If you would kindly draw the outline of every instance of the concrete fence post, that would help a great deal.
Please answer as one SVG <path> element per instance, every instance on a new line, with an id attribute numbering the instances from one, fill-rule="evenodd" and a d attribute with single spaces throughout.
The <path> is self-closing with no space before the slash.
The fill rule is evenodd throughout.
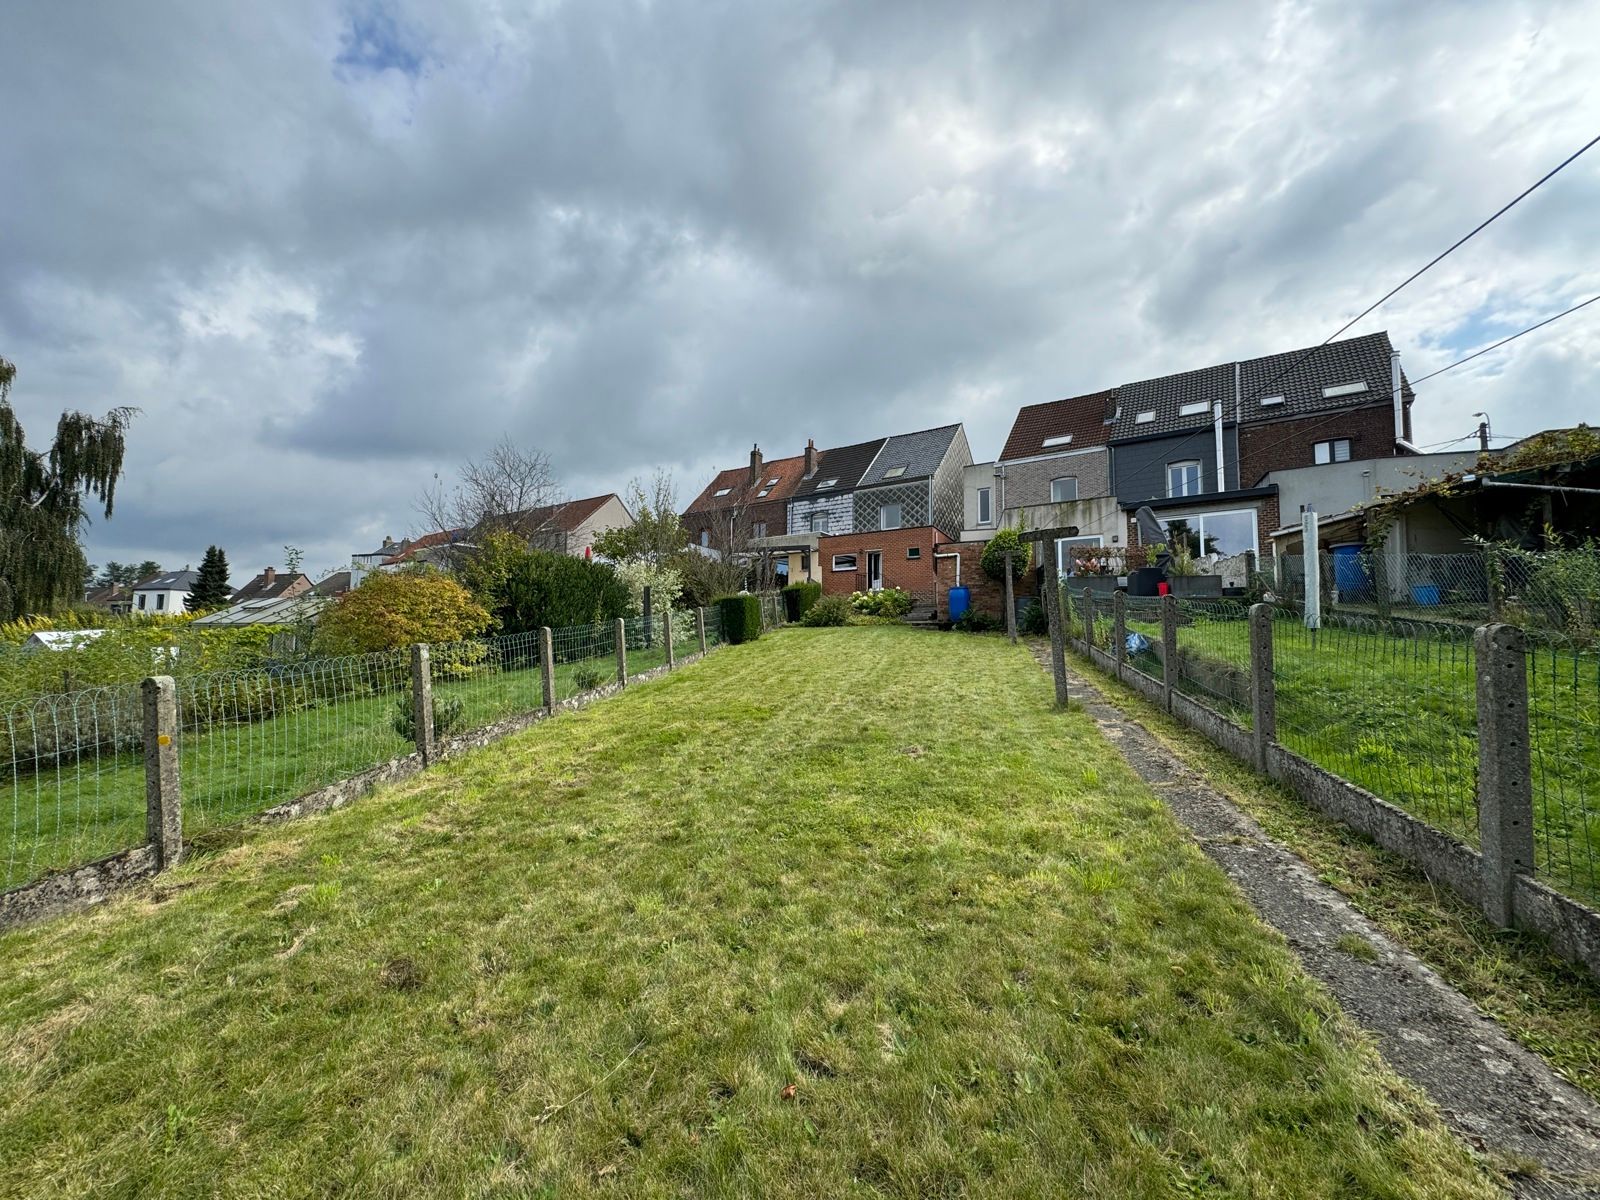
<path id="1" fill-rule="evenodd" d="M 1174 685 L 1178 671 L 1178 598 L 1169 592 L 1161 600 L 1163 680 L 1163 705 L 1167 712 L 1172 712 Z"/>
<path id="2" fill-rule="evenodd" d="M 675 666 L 675 652 L 672 625 L 672 613 L 670 606 L 663 610 L 663 639 L 665 651 L 665 665 L 670 672 Z"/>
<path id="3" fill-rule="evenodd" d="M 425 765 L 435 761 L 436 752 L 431 685 L 430 647 L 426 644 L 413 644 L 411 658 L 411 698 L 415 743 Z"/>
<path id="4" fill-rule="evenodd" d="M 1126 593 L 1120 590 L 1113 592 L 1112 617 L 1112 625 L 1113 653 L 1118 676 L 1120 679 L 1122 669 L 1126 663 L 1126 641 L 1127 637 L 1126 614 Z"/>
<path id="5" fill-rule="evenodd" d="M 700 655 L 704 656 L 707 652 L 707 644 L 705 610 L 702 606 L 695 609 L 695 623 Z"/>
<path id="6" fill-rule="evenodd" d="M 175 682 L 169 675 L 144 679 L 141 686 L 147 809 L 147 840 L 155 852 L 159 871 L 177 865 L 182 855 L 182 809 L 177 738 L 178 726 Z"/>
<path id="7" fill-rule="evenodd" d="M 616 682 L 621 686 L 626 686 L 627 676 L 626 623 L 623 618 L 616 618 L 614 624 L 614 631 L 616 670 Z"/>
<path id="8" fill-rule="evenodd" d="M 1506 624 L 1489 624 L 1476 630 L 1475 643 L 1479 759 L 1478 808 L 1485 916 L 1503 929 L 1512 925 L 1514 877 L 1534 873 L 1534 842 L 1525 637 L 1520 629 Z"/>
<path id="9" fill-rule="evenodd" d="M 1043 573 L 1044 594 L 1050 642 L 1051 665 L 1055 688 L 1055 699 L 1058 707 L 1065 708 L 1069 701 L 1064 657 L 1065 647 L 1064 615 L 1061 604 L 1059 583 L 1055 572 L 1047 567 Z"/>
<path id="10" fill-rule="evenodd" d="M 1275 679 L 1273 649 L 1273 607 L 1265 602 L 1251 605 L 1249 613 L 1250 686 L 1252 725 L 1252 746 L 1255 770 L 1266 773 L 1268 748 L 1276 739 Z"/>
<path id="11" fill-rule="evenodd" d="M 544 706 L 547 712 L 553 712 L 555 705 L 554 666 L 553 657 L 553 641 L 551 627 L 541 627 L 539 632 L 540 642 L 540 660 Z"/>
<path id="12" fill-rule="evenodd" d="M 1004 588 L 1005 626 L 1009 640 L 1014 645 L 1017 641 L 1017 634 L 1013 574 L 1013 553 L 1008 549 L 1004 555 Z"/>

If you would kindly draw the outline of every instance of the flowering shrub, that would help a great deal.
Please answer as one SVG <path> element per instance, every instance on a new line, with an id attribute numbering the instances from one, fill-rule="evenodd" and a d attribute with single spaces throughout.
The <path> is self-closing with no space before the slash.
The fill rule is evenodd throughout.
<path id="1" fill-rule="evenodd" d="M 821 599 L 811 606 L 800 619 L 800 624 L 811 627 L 828 626 L 842 626 L 848 623 L 852 605 L 843 596 L 829 596 Z"/>
<path id="2" fill-rule="evenodd" d="M 895 588 L 885 588 L 877 591 L 853 592 L 850 602 L 855 611 L 864 615 L 899 618 L 909 612 L 914 599 L 909 592 Z"/>

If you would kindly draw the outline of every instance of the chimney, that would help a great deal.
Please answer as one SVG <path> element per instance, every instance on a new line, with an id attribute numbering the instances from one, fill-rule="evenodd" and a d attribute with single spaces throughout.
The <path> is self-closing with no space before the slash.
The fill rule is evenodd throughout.
<path id="1" fill-rule="evenodd" d="M 817 451 L 813 439 L 808 439 L 805 450 L 804 476 L 809 479 L 814 475 L 817 469 Z"/>
<path id="2" fill-rule="evenodd" d="M 276 576 L 275 568 L 269 566 L 263 570 L 263 574 L 264 586 L 269 588 L 274 584 Z"/>
<path id="3" fill-rule="evenodd" d="M 749 476 L 749 486 L 754 487 L 761 480 L 763 465 L 763 458 L 758 444 L 754 444 L 750 455 Z"/>
<path id="4" fill-rule="evenodd" d="M 1391 386 L 1394 420 L 1394 440 L 1398 443 L 1406 443 L 1406 428 L 1402 378 L 1399 351 L 1391 349 Z"/>

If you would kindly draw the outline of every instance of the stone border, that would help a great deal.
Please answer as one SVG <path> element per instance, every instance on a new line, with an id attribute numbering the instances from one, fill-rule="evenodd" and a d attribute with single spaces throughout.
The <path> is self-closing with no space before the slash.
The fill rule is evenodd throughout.
<path id="1" fill-rule="evenodd" d="M 52 873 L 0 894 L 0 932 L 92 907 L 157 874 L 161 868 L 156 848 L 146 843 L 84 865 Z M 279 824 L 339 809 L 387 784 L 411 777 L 426 769 L 422 753 L 414 751 L 247 817 L 231 828 Z M 538 709 L 439 741 L 433 761 L 442 761 L 479 749 L 529 728 L 563 712 L 574 711 L 621 693 L 626 687 L 646 683 L 682 669 L 727 645 L 723 642 L 709 649 L 628 677 L 626 685 L 616 680 L 556 703 L 552 710 Z"/>
<path id="2" fill-rule="evenodd" d="M 1420 868 L 1430 881 L 1447 886 L 1481 911 L 1484 889 L 1481 856 L 1476 849 L 1273 741 L 1266 745 L 1266 774 L 1320 813 L 1350 827 Z M 1528 876 L 1516 875 L 1512 887 L 1511 922 L 1516 929 L 1546 937 L 1555 952 L 1600 977 L 1600 913 Z M 1193 698 L 1173 690 L 1170 714 L 1246 765 L 1256 767 L 1254 739 L 1251 732 Z M 1088 647 L 1087 657 L 1102 673 L 1112 676 L 1157 706 L 1166 707 L 1164 685 L 1097 647 Z M 1081 658 L 1086 650 L 1078 639 L 1067 642 Z"/>

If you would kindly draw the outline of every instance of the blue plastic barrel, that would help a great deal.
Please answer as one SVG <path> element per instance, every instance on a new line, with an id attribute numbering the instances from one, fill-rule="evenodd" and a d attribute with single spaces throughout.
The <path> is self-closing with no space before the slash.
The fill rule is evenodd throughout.
<path id="1" fill-rule="evenodd" d="M 1335 583 L 1341 599 L 1352 600 L 1370 598 L 1372 591 L 1372 581 L 1367 564 L 1361 556 L 1363 548 L 1362 543 L 1345 543 L 1332 546 Z"/>
<path id="2" fill-rule="evenodd" d="M 954 587 L 949 590 L 948 597 L 949 616 L 952 621 L 960 619 L 968 610 L 970 606 L 970 590 L 965 587 Z"/>
<path id="3" fill-rule="evenodd" d="M 1438 606 L 1441 602 L 1440 588 L 1435 584 L 1417 584 L 1412 586 L 1411 591 L 1413 603 L 1419 606 Z"/>

